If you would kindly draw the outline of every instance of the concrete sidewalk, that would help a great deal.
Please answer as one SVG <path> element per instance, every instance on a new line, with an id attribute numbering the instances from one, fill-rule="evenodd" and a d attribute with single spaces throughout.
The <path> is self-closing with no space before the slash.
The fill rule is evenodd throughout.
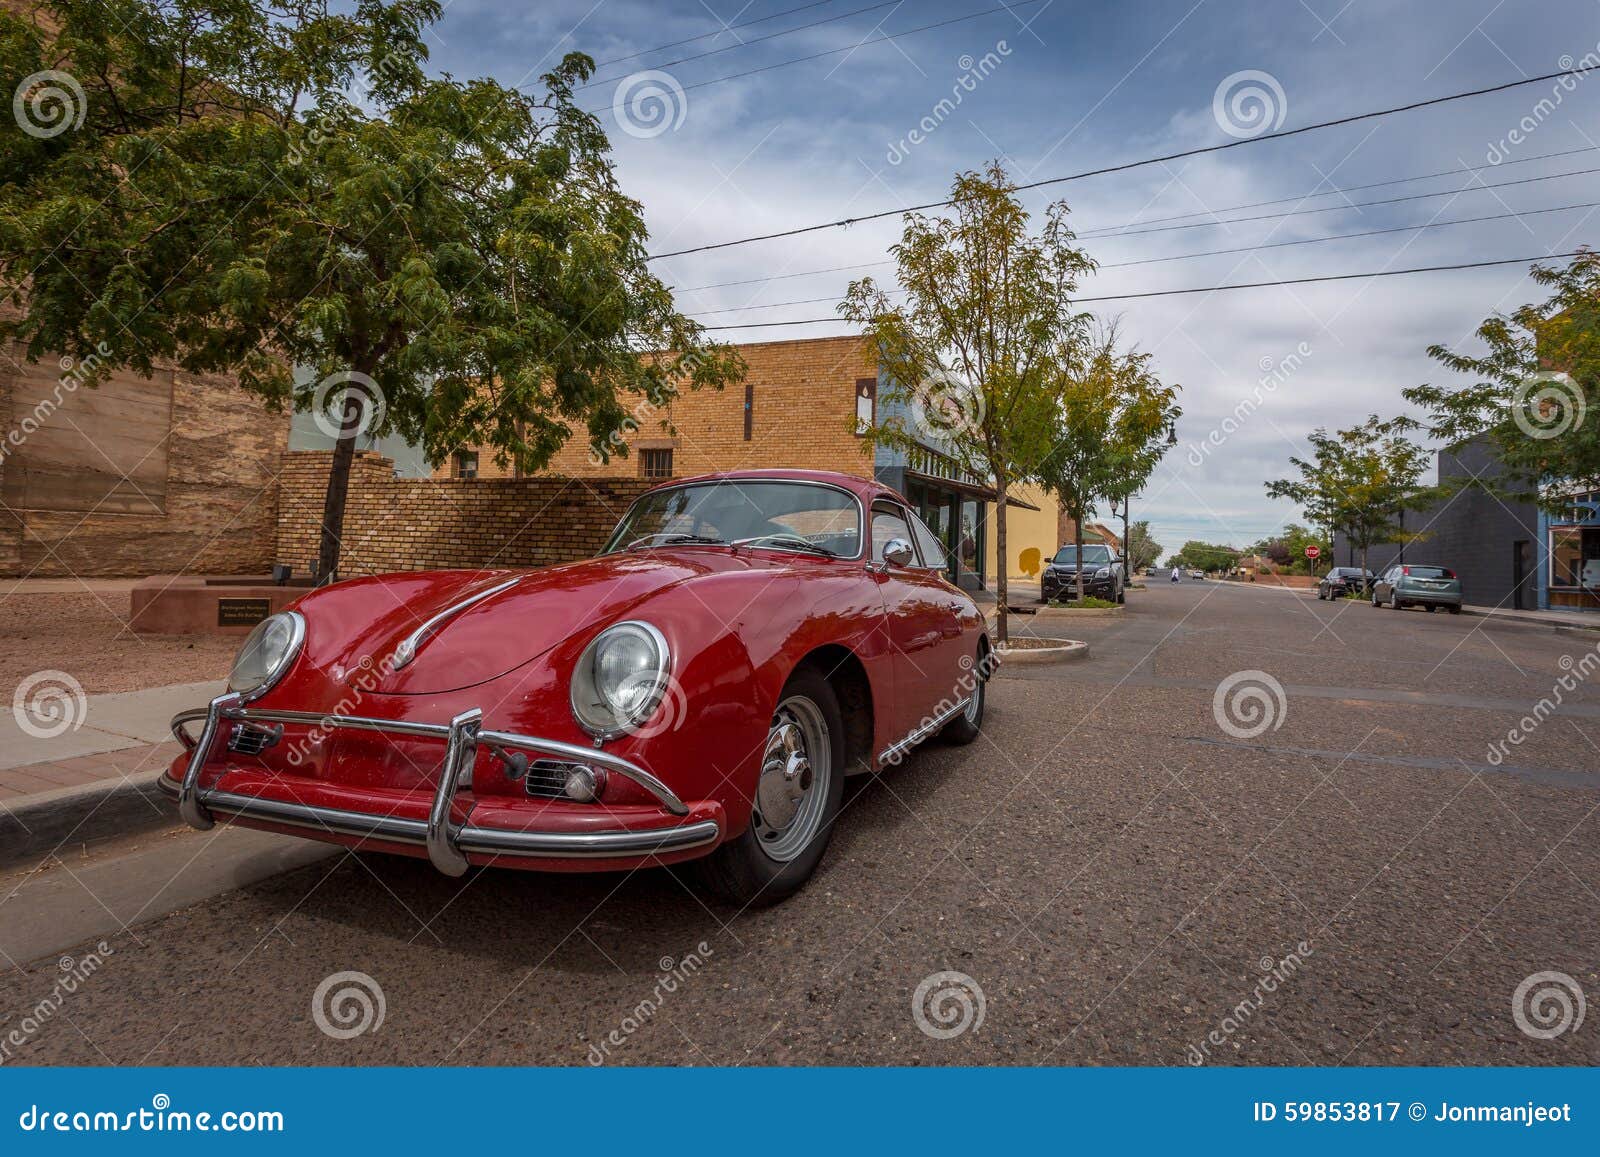
<path id="1" fill-rule="evenodd" d="M 82 846 L 175 822 L 175 812 L 160 794 L 155 782 L 181 748 L 170 732 L 170 718 L 182 709 L 203 705 L 224 689 L 221 682 L 202 682 L 57 701 L 55 706 L 66 713 L 61 718 L 32 722 L 15 710 L 0 716 L 0 866 L 48 856 L 63 848 Z M 68 726 L 57 736 L 49 732 L 64 721 Z"/>

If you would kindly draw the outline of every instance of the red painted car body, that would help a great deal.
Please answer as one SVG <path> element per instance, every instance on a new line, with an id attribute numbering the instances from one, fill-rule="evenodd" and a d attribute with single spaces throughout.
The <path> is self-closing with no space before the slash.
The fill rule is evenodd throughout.
<path id="1" fill-rule="evenodd" d="M 781 691 L 798 667 L 812 661 L 852 683 L 848 770 L 878 771 L 950 717 L 989 652 L 984 619 L 972 599 L 934 567 L 874 565 L 869 544 L 855 558 L 830 558 L 766 547 L 686 544 L 622 551 L 547 569 L 399 573 L 344 581 L 307 593 L 291 607 L 305 622 L 299 653 L 275 684 L 247 704 L 225 699 L 173 720 L 190 751 L 175 760 L 163 781 L 193 825 L 207 827 L 214 818 L 343 844 L 431 858 L 451 874 L 471 863 L 553 870 L 619 869 L 704 856 L 749 826 L 763 748 Z M 623 620 L 653 623 L 671 650 L 671 683 L 660 705 L 641 728 L 601 743 L 576 722 L 568 695 L 573 666 L 597 633 Z M 626 774 L 610 774 L 598 802 L 530 797 L 528 783 L 509 774 L 518 751 L 529 758 L 611 759 L 654 777 L 666 795 Z M 906 511 L 905 499 L 877 483 L 847 475 L 808 471 L 747 471 L 671 482 L 657 491 L 712 481 L 796 481 L 839 489 L 860 504 L 865 539 L 875 502 Z M 391 659 L 422 622 L 462 604 L 398 670 Z M 444 771 L 458 754 L 457 776 Z"/>

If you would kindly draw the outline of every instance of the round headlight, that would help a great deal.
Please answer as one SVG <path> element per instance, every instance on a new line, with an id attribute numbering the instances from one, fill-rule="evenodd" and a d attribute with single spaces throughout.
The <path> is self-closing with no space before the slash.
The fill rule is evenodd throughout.
<path id="1" fill-rule="evenodd" d="M 228 682 L 229 690 L 239 693 L 249 700 L 264 694 L 280 679 L 292 663 L 304 640 L 305 626 L 303 617 L 293 610 L 272 614 L 258 624 L 247 637 L 234 663 Z"/>
<path id="2" fill-rule="evenodd" d="M 576 721 L 590 734 L 603 739 L 612 738 L 643 722 L 658 706 L 667 683 L 669 648 L 660 631 L 646 622 L 631 621 L 614 625 L 599 634 L 580 655 L 570 685 L 571 706 Z"/>

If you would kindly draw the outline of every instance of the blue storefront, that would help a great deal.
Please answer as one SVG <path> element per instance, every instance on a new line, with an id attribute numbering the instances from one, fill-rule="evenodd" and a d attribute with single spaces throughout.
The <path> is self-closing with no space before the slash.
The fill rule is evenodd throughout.
<path id="1" fill-rule="evenodd" d="M 1539 605 L 1541 609 L 1600 611 L 1600 490 L 1576 494 L 1557 514 L 1539 513 L 1539 530 L 1544 548 L 1539 565 Z"/>

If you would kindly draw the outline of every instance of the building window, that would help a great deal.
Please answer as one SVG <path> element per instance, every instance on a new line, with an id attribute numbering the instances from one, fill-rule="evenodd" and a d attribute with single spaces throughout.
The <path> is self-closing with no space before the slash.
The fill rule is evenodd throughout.
<path id="1" fill-rule="evenodd" d="M 744 441 L 751 441 L 753 433 L 753 410 L 754 402 L 753 383 L 747 381 L 745 385 L 745 395 L 743 417 L 744 421 L 743 436 Z"/>
<path id="2" fill-rule="evenodd" d="M 453 460 L 452 477 L 456 479 L 469 480 L 478 478 L 478 452 L 469 450 L 462 450 L 455 453 Z"/>
<path id="3" fill-rule="evenodd" d="M 673 477 L 673 451 L 669 449 L 647 449 L 640 452 L 642 477 L 647 480 L 665 480 Z"/>

